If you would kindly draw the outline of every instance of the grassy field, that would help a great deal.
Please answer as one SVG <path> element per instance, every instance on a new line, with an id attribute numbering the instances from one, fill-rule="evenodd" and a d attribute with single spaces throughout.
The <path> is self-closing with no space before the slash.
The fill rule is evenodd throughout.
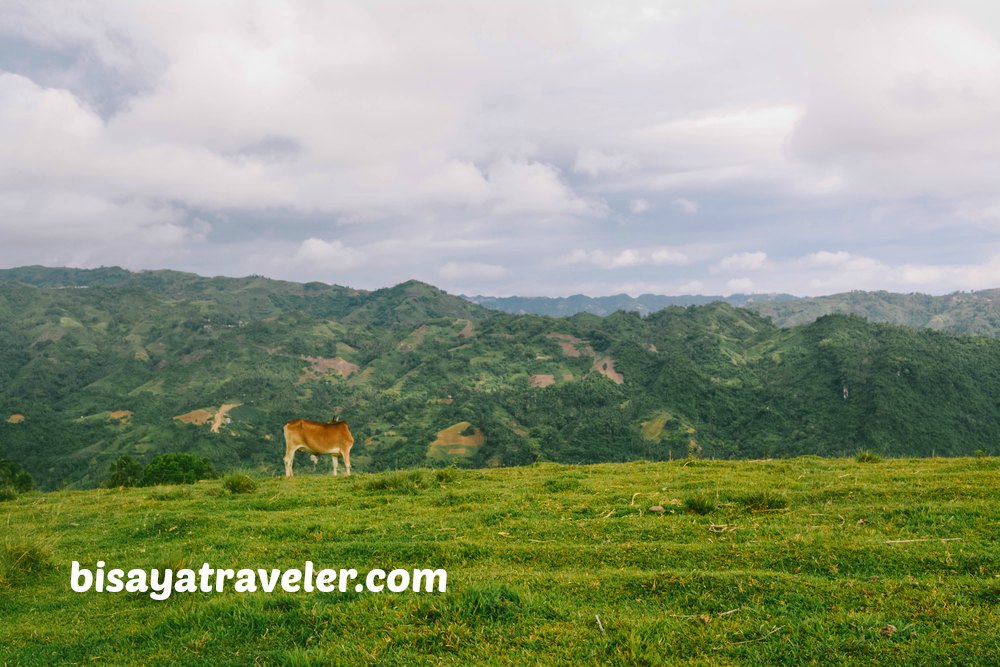
<path id="1" fill-rule="evenodd" d="M 860 460 L 805 458 L 786 460 L 730 462 L 706 461 L 575 466 L 545 465 L 499 470 L 423 470 L 332 478 L 326 474 L 261 480 L 251 493 L 230 493 L 220 479 L 187 486 L 26 494 L 0 503 L 0 664 L 385 664 L 641 664 L 724 665 L 771 664 L 995 665 L 1000 659 L 1000 459 Z M 89 567 L 103 559 L 109 568 L 290 567 L 376 568 L 445 568 L 449 574 L 446 593 L 176 593 L 163 602 L 140 593 L 73 593 L 69 566 L 74 559 Z"/>

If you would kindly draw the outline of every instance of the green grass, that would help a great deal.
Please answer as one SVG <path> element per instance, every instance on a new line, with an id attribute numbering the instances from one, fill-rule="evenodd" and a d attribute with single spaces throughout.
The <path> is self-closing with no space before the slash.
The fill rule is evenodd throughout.
<path id="1" fill-rule="evenodd" d="M 203 481 L 191 486 L 24 493 L 0 505 L 0 665 L 99 664 L 383 664 L 557 664 L 741 665 L 768 664 L 994 665 L 1000 652 L 1000 548 L 1000 459 L 885 459 L 878 466 L 860 466 L 852 459 L 806 458 L 752 462 L 644 463 L 567 466 L 548 464 L 497 470 L 424 470 L 368 475 L 257 479 L 256 493 L 224 492 L 224 480 Z M 300 568 L 306 560 L 332 568 L 445 568 L 449 574 L 447 593 L 176 593 L 162 603 L 139 593 L 72 593 L 68 581 L 73 559 L 88 567 L 103 559 L 111 568 L 198 567 Z"/>

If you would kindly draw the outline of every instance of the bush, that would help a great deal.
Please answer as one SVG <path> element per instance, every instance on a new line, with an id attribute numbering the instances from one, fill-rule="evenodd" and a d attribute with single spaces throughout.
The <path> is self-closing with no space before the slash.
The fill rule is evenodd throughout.
<path id="1" fill-rule="evenodd" d="M 881 458 L 877 455 L 867 450 L 863 450 L 857 454 L 856 461 L 860 463 L 877 463 L 881 462 Z"/>
<path id="2" fill-rule="evenodd" d="M 18 495 L 17 491 L 14 487 L 9 485 L 0 486 L 0 502 L 6 501 L 15 499 Z"/>
<path id="3" fill-rule="evenodd" d="M 0 456 L 0 487 L 10 487 L 19 492 L 31 491 L 34 487 L 34 481 L 29 473 L 25 471 L 16 463 Z"/>
<path id="4" fill-rule="evenodd" d="M 110 464 L 109 469 L 110 476 L 103 486 L 108 488 L 127 487 L 137 486 L 143 474 L 143 468 L 141 464 L 133 458 L 127 455 L 123 455 Z"/>
<path id="5" fill-rule="evenodd" d="M 190 454 L 176 453 L 157 455 L 146 467 L 139 482 L 139 486 L 149 486 L 159 484 L 192 484 L 201 479 L 211 479 L 216 477 L 215 471 L 210 461 L 206 458 Z"/>
<path id="6" fill-rule="evenodd" d="M 233 494 L 252 493 L 257 490 L 257 483 L 248 475 L 244 473 L 239 473 L 226 476 L 223 481 L 223 488 L 227 491 Z"/>
<path id="7" fill-rule="evenodd" d="M 715 505 L 713 499 L 707 496 L 700 495 L 688 498 L 684 502 L 684 507 L 688 512 L 701 515 L 705 515 L 710 513 L 715 510 Z"/>
<path id="8" fill-rule="evenodd" d="M 37 575 L 51 569 L 50 550 L 37 542 L 25 539 L 16 539 L 4 543 L 0 555 L 0 590 L 6 585 L 12 585 L 30 576 Z"/>
<path id="9" fill-rule="evenodd" d="M 435 471 L 435 478 L 440 484 L 452 482 L 457 478 L 457 468 L 453 467 L 447 467 Z"/>

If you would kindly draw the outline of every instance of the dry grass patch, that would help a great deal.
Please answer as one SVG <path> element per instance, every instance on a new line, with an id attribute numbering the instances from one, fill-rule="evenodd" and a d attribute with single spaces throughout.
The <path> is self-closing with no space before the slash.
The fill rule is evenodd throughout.
<path id="1" fill-rule="evenodd" d="M 197 409 L 181 415 L 178 415 L 173 418 L 182 422 L 199 426 L 207 424 L 212 420 L 215 413 L 212 411 L 205 409 Z"/>
<path id="2" fill-rule="evenodd" d="M 459 456 L 467 456 L 485 443 L 485 436 L 482 430 L 467 421 L 461 421 L 439 432 L 435 441 L 429 445 L 428 456 L 432 458 L 443 458 Z"/>

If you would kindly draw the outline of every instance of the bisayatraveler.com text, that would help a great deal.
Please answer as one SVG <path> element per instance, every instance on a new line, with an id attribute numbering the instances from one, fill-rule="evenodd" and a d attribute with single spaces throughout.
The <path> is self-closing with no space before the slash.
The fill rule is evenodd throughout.
<path id="1" fill-rule="evenodd" d="M 182 568 L 175 571 L 168 568 L 140 569 L 105 568 L 105 561 L 97 561 L 95 569 L 85 568 L 77 561 L 72 561 L 70 584 L 72 591 L 80 593 L 94 591 L 100 593 L 148 593 L 153 600 L 165 600 L 175 593 L 220 593 L 231 591 L 239 593 L 274 592 L 278 590 L 287 593 L 335 592 L 346 593 L 352 591 L 359 593 L 447 592 L 447 572 L 442 569 L 371 569 L 361 578 L 356 569 L 317 568 L 312 561 L 306 561 L 302 568 L 277 569 L 248 569 L 215 568 L 206 562 L 199 569 Z"/>

